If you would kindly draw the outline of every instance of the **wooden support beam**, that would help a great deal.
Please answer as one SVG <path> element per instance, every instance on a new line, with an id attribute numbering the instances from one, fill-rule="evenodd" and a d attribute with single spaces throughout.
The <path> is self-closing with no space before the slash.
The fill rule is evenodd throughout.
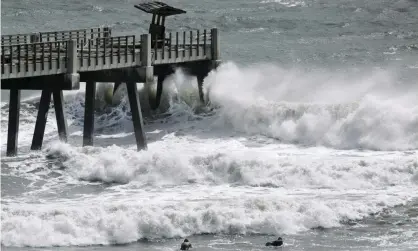
<path id="1" fill-rule="evenodd" d="M 21 91 L 18 89 L 10 89 L 9 110 L 8 131 L 7 146 L 7 150 L 6 155 L 9 156 L 13 156 L 17 154 L 18 137 L 19 127 L 20 104 Z"/>
<path id="2" fill-rule="evenodd" d="M 143 121 L 141 110 L 140 102 L 138 97 L 138 93 L 135 82 L 128 82 L 127 84 L 126 82 L 127 91 L 129 100 L 133 123 L 136 142 L 138 151 L 147 149 L 147 143 L 145 134 L 144 130 Z"/>
<path id="3" fill-rule="evenodd" d="M 37 118 L 35 126 L 33 138 L 31 148 L 31 150 L 39 150 L 43 147 L 42 146 L 47 118 L 49 108 L 51 99 L 51 90 L 47 89 L 46 89 L 42 91 L 42 92 L 40 100 Z"/>
<path id="4" fill-rule="evenodd" d="M 59 137 L 61 141 L 67 142 L 68 133 L 67 124 L 64 111 L 64 106 L 63 91 L 61 90 L 54 90 L 53 93 L 53 98 L 55 111 L 57 124 L 58 132 Z"/>
<path id="5" fill-rule="evenodd" d="M 88 145 L 92 146 L 93 144 L 94 121 L 94 108 L 95 104 L 96 88 L 96 82 L 91 81 L 93 82 L 86 82 L 85 101 L 85 110 L 84 121 L 83 142 L 83 146 L 87 146 Z"/>

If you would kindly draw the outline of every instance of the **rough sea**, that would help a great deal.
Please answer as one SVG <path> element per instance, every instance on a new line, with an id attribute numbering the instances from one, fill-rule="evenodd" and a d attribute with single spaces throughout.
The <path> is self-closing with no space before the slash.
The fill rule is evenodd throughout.
<path id="1" fill-rule="evenodd" d="M 282 250 L 357 250 L 417 250 L 418 240 L 418 0 L 177 0 L 165 2 L 188 12 L 167 19 L 167 32 L 218 27 L 220 34 L 222 65 L 204 80 L 205 97 L 211 102 L 207 107 L 199 106 L 196 79 L 179 71 L 166 79 L 162 106 L 159 110 L 145 113 L 145 127 L 148 144 L 148 151 L 136 151 L 129 105 L 123 88 L 119 90 L 112 106 L 103 101 L 106 90 L 112 83 L 98 84 L 94 147 L 82 147 L 84 107 L 84 84 L 80 90 L 65 92 L 65 106 L 70 134 L 68 143 L 58 142 L 54 109 L 50 109 L 42 151 L 30 151 L 40 92 L 24 92 L 20 115 L 19 150 L 17 157 L 5 157 L 8 117 L 8 92 L 1 92 L 1 250 L 35 250 L 84 251 L 178 250 L 185 236 L 193 243 L 193 250 L 271 250 L 265 243 L 281 236 L 285 242 Z M 139 0 L 3 0 L 1 8 L 1 34 L 88 28 L 109 24 L 114 35 L 147 33 L 151 16 L 133 7 Z"/>

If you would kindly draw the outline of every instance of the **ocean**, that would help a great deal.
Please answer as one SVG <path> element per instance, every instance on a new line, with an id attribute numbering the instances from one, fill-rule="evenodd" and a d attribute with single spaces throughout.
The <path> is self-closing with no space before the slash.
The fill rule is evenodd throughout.
<path id="1" fill-rule="evenodd" d="M 418 2 L 414 0 L 174 0 L 165 2 L 188 13 L 167 18 L 167 31 L 219 28 L 222 65 L 208 75 L 204 82 L 205 98 L 210 101 L 207 107 L 199 105 L 196 79 L 179 70 L 166 79 L 161 109 L 147 113 L 147 104 L 143 103 L 148 150 L 137 152 L 128 102 L 123 87 L 119 90 L 112 106 L 102 100 L 111 83 L 99 83 L 95 119 L 94 146 L 82 148 L 84 105 L 84 83 L 79 90 L 65 92 L 65 110 L 70 133 L 68 143 L 58 142 L 54 110 L 50 108 L 42 151 L 29 151 L 39 100 L 39 92 L 24 91 L 20 114 L 19 151 L 16 157 L 5 157 L 8 117 L 8 92 L 1 92 L 1 250 L 39 250 L 80 251 L 177 250 L 185 237 L 191 241 L 194 250 L 271 250 L 264 243 L 282 237 L 285 245 L 278 250 L 392 250 L 416 250 L 418 243 Z M 132 7 L 139 1 L 125 0 L 3 0 L 1 8 L 1 33 L 6 34 L 86 28 L 109 25 L 114 35 L 146 33 L 151 16 Z M 138 89 L 143 100 L 141 84 Z"/>

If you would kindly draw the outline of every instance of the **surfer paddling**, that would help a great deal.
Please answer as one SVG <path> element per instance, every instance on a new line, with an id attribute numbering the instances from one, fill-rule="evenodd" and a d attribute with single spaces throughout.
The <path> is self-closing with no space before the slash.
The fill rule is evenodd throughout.
<path id="1" fill-rule="evenodd" d="M 276 240 L 271 242 L 267 242 L 265 246 L 274 246 L 276 247 L 281 246 L 283 245 L 283 241 L 281 237 L 280 237 Z"/>
<path id="2" fill-rule="evenodd" d="M 192 248 L 192 246 L 188 239 L 185 239 L 183 243 L 182 242 L 180 250 L 190 250 L 188 249 Z"/>

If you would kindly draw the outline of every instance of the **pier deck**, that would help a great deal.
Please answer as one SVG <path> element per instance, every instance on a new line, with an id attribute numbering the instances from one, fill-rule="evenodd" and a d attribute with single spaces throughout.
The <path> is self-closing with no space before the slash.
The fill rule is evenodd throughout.
<path id="1" fill-rule="evenodd" d="M 197 77 L 200 100 L 204 101 L 202 87 L 204 77 L 219 64 L 219 39 L 217 29 L 198 31 L 200 30 L 155 34 L 114 36 L 109 27 L 76 30 L 7 35 L 1 35 L 1 89 L 10 90 L 7 156 L 16 155 L 19 126 L 20 90 L 42 90 L 37 118 L 35 126 L 31 149 L 38 150 L 42 147 L 47 115 L 52 95 L 56 114 L 58 132 L 60 140 L 67 141 L 67 126 L 63 106 L 63 90 L 70 90 L 79 89 L 80 82 L 86 82 L 83 145 L 93 145 L 94 117 L 94 103 L 97 82 L 114 82 L 114 92 L 122 83 L 126 84 L 134 127 L 135 137 L 138 150 L 146 149 L 147 145 L 143 127 L 141 108 L 136 90 L 136 83 L 144 82 L 149 98 L 150 107 L 154 109 L 158 107 L 163 88 L 163 82 L 166 77 L 174 72 L 175 68 L 180 67 L 190 74 Z M 156 81 L 157 91 L 155 96 L 151 96 L 150 88 Z"/>
<path id="2" fill-rule="evenodd" d="M 139 38 L 133 35 L 111 37 L 110 28 L 104 27 L 102 32 L 91 29 L 72 31 L 53 32 L 34 34 L 23 34 L 2 36 L 1 55 L 1 81 L 17 78 L 27 78 L 68 73 L 68 62 L 71 58 L 74 62 L 72 72 L 86 72 L 145 66 L 150 59 L 150 66 L 166 64 L 173 64 L 212 60 L 214 47 L 213 38 L 217 36 L 217 29 L 210 30 L 168 33 L 165 37 L 160 38 L 153 44 L 144 40 L 149 39 L 147 34 Z M 20 43 L 25 41 L 31 41 L 28 43 Z M 150 58 L 145 59 L 148 54 Z M 32 42 L 37 40 L 41 42 Z"/>

